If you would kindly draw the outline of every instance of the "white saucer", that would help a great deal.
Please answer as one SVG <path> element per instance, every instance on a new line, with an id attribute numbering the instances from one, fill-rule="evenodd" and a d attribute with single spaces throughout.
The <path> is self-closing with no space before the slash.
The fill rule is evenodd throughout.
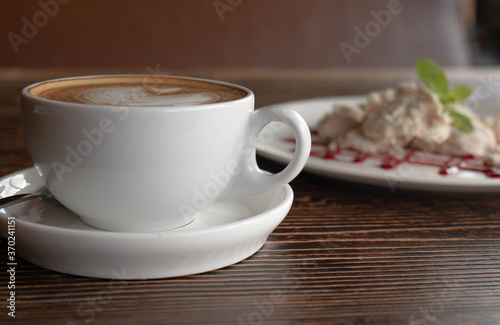
<path id="1" fill-rule="evenodd" d="M 232 202 L 216 203 L 203 212 L 190 224 L 174 230 L 152 233 L 115 233 L 92 228 L 81 221 L 74 213 L 48 200 L 34 199 L 2 209 L 0 207 L 0 233 L 6 237 L 9 217 L 15 217 L 15 251 L 17 255 L 34 264 L 48 269 L 68 274 L 91 277 L 117 279 L 140 279 L 172 277 L 200 273 L 217 269 L 236 263 L 252 255 L 262 247 L 270 233 L 276 228 L 289 212 L 293 199 L 293 192 L 289 184 L 275 190 Z M 33 167 L 6 176 L 0 179 L 0 197 L 21 193 L 34 192 L 42 186 L 42 181 Z"/>

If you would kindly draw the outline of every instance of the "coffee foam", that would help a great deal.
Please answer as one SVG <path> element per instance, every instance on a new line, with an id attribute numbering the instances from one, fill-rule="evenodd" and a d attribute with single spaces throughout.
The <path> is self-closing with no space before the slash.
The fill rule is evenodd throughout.
<path id="1" fill-rule="evenodd" d="M 46 99 L 66 102 L 96 105 L 143 106 L 176 106 L 197 105 L 224 102 L 244 97 L 248 94 L 243 90 L 229 86 L 205 81 L 170 77 L 148 76 L 111 76 L 105 77 L 80 78 L 49 81 L 34 86 L 28 89 L 29 94 Z"/>

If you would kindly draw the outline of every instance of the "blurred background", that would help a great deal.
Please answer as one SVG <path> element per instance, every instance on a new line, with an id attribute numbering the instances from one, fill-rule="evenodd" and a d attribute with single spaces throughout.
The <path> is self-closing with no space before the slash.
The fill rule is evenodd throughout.
<path id="1" fill-rule="evenodd" d="M 496 65 L 500 60 L 500 1 L 490 0 L 276 0 L 152 0 L 145 1 L 118 0 L 2 0 L 0 25 L 3 36 L 0 45 L 0 68 L 131 68 L 160 67 L 164 70 L 191 69 L 210 67 L 311 68 L 364 67 L 411 67 L 418 56 L 430 58 L 445 66 Z"/>

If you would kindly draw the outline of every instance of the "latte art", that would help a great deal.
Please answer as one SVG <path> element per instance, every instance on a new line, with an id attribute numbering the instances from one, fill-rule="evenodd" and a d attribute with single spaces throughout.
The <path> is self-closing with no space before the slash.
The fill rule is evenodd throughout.
<path id="1" fill-rule="evenodd" d="M 221 95 L 214 92 L 185 93 L 181 88 L 157 88 L 150 90 L 139 87 L 110 87 L 108 88 L 90 89 L 79 93 L 75 95 L 75 99 L 79 102 L 83 103 L 99 105 L 106 105 L 137 106 L 171 106 L 194 105 L 213 103 L 221 101 Z"/>
<path id="2" fill-rule="evenodd" d="M 198 105 L 223 102 L 245 97 L 248 93 L 243 90 L 226 85 L 199 80 L 170 77 L 134 76 L 108 76 L 104 77 L 97 77 L 66 79 L 51 81 L 36 85 L 28 90 L 34 96 L 50 100 L 95 105 L 139 106 L 143 107 L 154 106 L 175 106 Z"/>

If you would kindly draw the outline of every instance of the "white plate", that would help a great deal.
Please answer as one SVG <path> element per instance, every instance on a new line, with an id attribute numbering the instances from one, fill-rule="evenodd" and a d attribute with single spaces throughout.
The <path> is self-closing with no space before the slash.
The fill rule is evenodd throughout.
<path id="1" fill-rule="evenodd" d="M 19 256 L 36 265 L 59 272 L 82 276 L 118 279 L 139 279 L 173 277 L 210 271 L 236 263 L 252 255 L 262 247 L 269 235 L 284 218 L 289 211 L 293 200 L 293 192 L 288 184 L 276 190 L 232 202 L 216 203 L 203 212 L 190 224 L 174 230 L 151 233 L 116 233 L 95 229 L 82 222 L 76 215 L 65 208 L 48 200 L 35 199 L 0 210 L 0 233 L 8 238 L 8 231 L 14 231 L 9 235 L 15 235 L 15 243 L 10 240 L 17 256 L 10 263 L 16 263 Z M 34 192 L 44 184 L 33 167 L 11 174 L 0 179 L 0 198 L 15 194 Z M 15 220 L 14 226 L 8 226 L 9 220 Z"/>
<path id="2" fill-rule="evenodd" d="M 493 192 L 500 191 L 500 178 L 491 177 L 482 172 L 467 170 L 463 170 L 447 175 L 440 175 L 440 167 L 405 162 L 392 169 L 384 169 L 380 167 L 383 162 L 381 157 L 372 157 L 358 163 L 352 161 L 353 152 L 345 151 L 347 155 L 340 155 L 336 160 L 321 158 L 313 154 L 325 150 L 324 145 L 314 143 L 314 132 L 312 153 L 306 164 L 304 170 L 313 173 L 339 179 L 380 186 L 388 187 L 392 189 L 397 188 L 438 191 L 471 192 Z M 289 162 L 293 154 L 294 143 L 288 140 L 294 137 L 290 130 L 281 124 L 274 122 L 264 129 L 259 138 L 257 149 L 257 153 L 262 156 L 285 164 Z M 335 102 L 341 102 L 349 104 L 356 104 L 366 99 L 364 96 L 350 96 L 348 97 L 330 97 L 309 99 L 287 102 L 270 106 L 279 106 L 291 108 L 301 114 L 312 131 L 316 129 L 317 124 L 325 115 L 331 111 Z M 495 97 L 488 102 L 482 102 L 479 111 L 483 114 L 490 114 L 496 109 Z M 427 155 L 429 159 L 449 159 L 449 156 Z"/>

